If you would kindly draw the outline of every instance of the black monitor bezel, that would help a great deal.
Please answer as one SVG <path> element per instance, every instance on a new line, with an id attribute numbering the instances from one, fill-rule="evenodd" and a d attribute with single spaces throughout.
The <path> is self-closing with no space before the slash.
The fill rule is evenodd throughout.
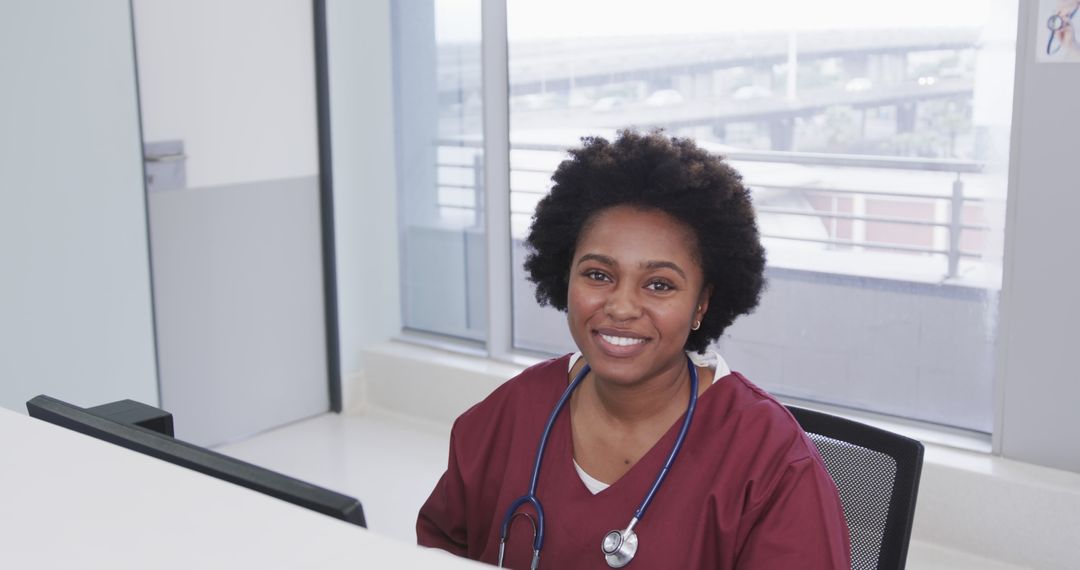
<path id="1" fill-rule="evenodd" d="M 128 449 L 254 490 L 279 499 L 366 528 L 366 522 L 362 506 L 357 499 L 162 434 L 142 427 L 117 422 L 95 414 L 88 410 L 45 395 L 39 395 L 26 403 L 30 416 Z"/>

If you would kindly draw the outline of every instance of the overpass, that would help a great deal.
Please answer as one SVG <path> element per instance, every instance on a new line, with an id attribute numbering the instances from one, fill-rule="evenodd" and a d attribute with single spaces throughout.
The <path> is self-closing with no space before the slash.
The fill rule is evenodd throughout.
<path id="1" fill-rule="evenodd" d="M 622 104 L 610 110 L 600 111 L 589 108 L 568 108 L 528 111 L 514 111 L 514 128 L 541 128 L 556 124 L 581 125 L 615 128 L 626 126 L 679 128 L 707 125 L 723 125 L 734 122 L 765 121 L 806 117 L 821 113 L 829 106 L 844 105 L 859 109 L 889 106 L 902 106 L 930 100 L 971 99 L 974 85 L 970 79 L 957 78 L 940 81 L 932 85 L 909 84 L 855 92 L 834 88 L 829 88 L 801 91 L 797 97 L 790 100 L 782 96 L 774 96 L 743 100 L 724 98 L 705 100 L 690 100 L 675 106 L 653 106 L 641 101 Z"/>
<path id="2" fill-rule="evenodd" d="M 803 32 L 793 35 L 782 33 L 722 34 L 702 36 L 661 36 L 641 38 L 611 38 L 515 43 L 510 46 L 510 96 L 568 90 L 572 87 L 586 87 L 633 81 L 653 81 L 679 75 L 695 75 L 743 67 L 755 68 L 784 63 L 788 60 L 790 41 L 794 40 L 799 62 L 806 62 L 834 58 L 850 60 L 874 57 L 904 57 L 910 53 L 975 49 L 979 43 L 976 29 L 955 29 L 903 30 L 859 30 Z M 458 90 L 480 89 L 480 51 L 476 44 L 443 44 L 438 47 L 438 83 L 440 93 L 459 99 Z"/>

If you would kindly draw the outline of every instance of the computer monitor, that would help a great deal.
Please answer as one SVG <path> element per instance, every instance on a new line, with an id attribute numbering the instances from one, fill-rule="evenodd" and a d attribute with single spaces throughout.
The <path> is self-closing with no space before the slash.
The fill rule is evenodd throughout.
<path id="1" fill-rule="evenodd" d="M 366 523 L 361 503 L 356 499 L 171 437 L 172 423 L 170 415 L 155 408 L 129 400 L 88 409 L 82 408 L 45 395 L 40 395 L 26 402 L 29 416 L 209 475 L 342 520 L 364 527 Z M 157 431 L 142 426 L 151 424 Z M 147 414 L 147 409 L 161 413 Z"/>

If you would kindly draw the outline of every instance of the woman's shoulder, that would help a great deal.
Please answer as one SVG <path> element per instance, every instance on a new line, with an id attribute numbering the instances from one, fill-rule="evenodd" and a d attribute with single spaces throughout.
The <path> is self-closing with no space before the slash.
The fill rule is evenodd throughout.
<path id="1" fill-rule="evenodd" d="M 734 430 L 733 435 L 741 441 L 750 442 L 764 455 L 777 454 L 787 455 L 790 462 L 815 456 L 814 447 L 797 421 L 785 406 L 772 395 L 755 384 L 740 372 L 732 372 L 726 376 L 718 379 L 712 388 L 719 388 L 708 415 L 713 428 Z"/>

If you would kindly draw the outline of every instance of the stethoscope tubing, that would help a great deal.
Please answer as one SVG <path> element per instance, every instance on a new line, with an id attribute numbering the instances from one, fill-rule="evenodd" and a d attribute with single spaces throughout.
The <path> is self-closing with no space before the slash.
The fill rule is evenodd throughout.
<path id="1" fill-rule="evenodd" d="M 1056 53 L 1060 48 L 1060 44 L 1057 49 L 1053 49 L 1053 41 L 1058 32 L 1065 27 L 1066 22 L 1071 22 L 1080 8 L 1080 0 L 1068 15 L 1069 16 L 1063 18 L 1060 13 L 1052 15 L 1047 21 L 1047 27 L 1050 31 L 1046 49 L 1048 56 Z"/>
<path id="2" fill-rule="evenodd" d="M 690 388 L 691 392 L 685 417 L 679 433 L 669 455 L 651 488 L 634 515 L 634 519 L 640 521 L 643 517 L 652 500 L 671 468 L 682 446 L 690 426 L 696 408 L 698 392 L 698 377 L 696 367 L 688 357 L 688 365 L 691 384 Z"/>
<path id="3" fill-rule="evenodd" d="M 559 413 L 565 405 L 573 392 L 583 380 L 590 370 L 590 365 L 586 364 L 560 398 L 547 422 L 539 443 L 528 493 L 515 500 L 508 509 L 501 526 L 499 538 L 501 542 L 505 542 L 508 535 L 509 526 L 517 509 L 527 502 L 533 505 L 537 513 L 537 531 L 534 540 L 534 551 L 540 551 L 543 545 L 544 535 L 544 512 L 541 504 L 536 495 L 538 480 L 547 443 L 551 431 Z"/>
<path id="4" fill-rule="evenodd" d="M 499 538 L 500 549 L 499 564 L 501 566 L 510 525 L 518 509 L 526 503 L 532 504 L 537 514 L 536 526 L 533 544 L 533 568 L 538 564 L 539 554 L 543 547 L 545 523 L 543 507 L 536 495 L 538 481 L 543 459 L 550 433 L 559 414 L 572 394 L 592 369 L 586 364 L 560 397 L 548 419 L 540 439 L 528 492 L 514 500 L 507 510 L 500 527 Z M 637 509 L 627 530 L 631 530 L 644 515 L 678 455 L 689 429 L 696 407 L 698 396 L 698 378 L 696 366 L 687 356 L 687 364 L 691 381 L 689 402 L 682 425 L 672 449 L 649 491 Z"/>

